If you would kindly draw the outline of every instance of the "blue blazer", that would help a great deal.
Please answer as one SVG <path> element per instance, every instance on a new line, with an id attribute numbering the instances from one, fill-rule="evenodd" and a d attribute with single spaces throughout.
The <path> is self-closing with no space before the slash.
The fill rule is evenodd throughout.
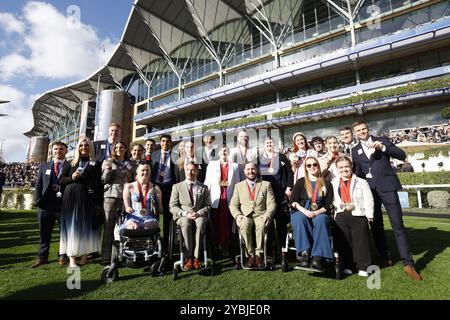
<path id="1" fill-rule="evenodd" d="M 96 141 L 94 142 L 95 156 L 95 161 L 98 162 L 102 163 L 103 161 L 107 159 L 107 150 L 108 140 L 99 140 L 101 141 Z M 101 148 L 102 145 L 106 146 L 104 147 L 106 148 Z"/>
<path id="2" fill-rule="evenodd" d="M 44 163 L 39 166 L 38 178 L 36 183 L 34 196 L 35 204 L 39 209 L 56 212 L 61 210 L 62 198 L 56 197 L 56 193 L 53 189 L 52 185 L 56 184 L 61 186 L 61 193 L 65 192 L 64 191 L 64 187 L 60 185 L 59 180 L 55 173 L 54 168 L 54 161 L 50 162 Z M 62 176 L 62 172 L 70 166 L 70 161 L 65 161 L 60 171 L 60 177 Z"/>
<path id="3" fill-rule="evenodd" d="M 375 137 L 371 136 L 372 141 L 381 141 L 386 148 L 386 151 L 377 150 L 371 155 L 370 159 L 366 156 L 360 142 L 352 148 L 353 168 L 353 172 L 359 177 L 367 180 L 372 189 L 376 188 L 383 192 L 396 191 L 401 189 L 402 187 L 397 175 L 390 163 L 390 158 L 392 157 L 399 160 L 406 160 L 406 155 L 404 151 L 394 145 L 388 138 L 382 137 Z M 365 176 L 369 173 L 369 168 L 371 168 L 370 172 L 373 178 L 369 179 Z"/>
<path id="4" fill-rule="evenodd" d="M 152 175 L 151 179 L 153 183 L 159 184 L 159 177 L 156 176 L 158 170 L 160 165 L 161 150 L 157 150 L 152 153 L 152 170 L 151 175 Z M 179 183 L 178 179 L 179 175 L 176 171 L 177 171 L 177 166 L 173 161 L 172 154 L 172 150 L 169 151 L 169 152 L 171 159 L 170 167 L 171 177 L 171 184 Z"/>

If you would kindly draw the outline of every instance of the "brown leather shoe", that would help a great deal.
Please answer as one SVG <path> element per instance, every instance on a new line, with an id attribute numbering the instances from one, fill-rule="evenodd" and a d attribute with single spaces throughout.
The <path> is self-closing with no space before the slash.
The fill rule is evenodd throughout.
<path id="1" fill-rule="evenodd" d="M 246 268 L 254 268 L 256 266 L 255 262 L 255 258 L 252 256 L 250 256 L 247 261 L 246 266 L 245 264 Z"/>
<path id="2" fill-rule="evenodd" d="M 31 267 L 32 268 L 36 268 L 40 267 L 40 266 L 48 263 L 48 260 L 45 258 L 41 257 L 37 257 L 36 261 L 35 261 Z"/>
<path id="3" fill-rule="evenodd" d="M 184 270 L 187 271 L 192 270 L 194 267 L 193 259 L 191 258 L 187 258 L 187 259 L 183 267 Z"/>
<path id="4" fill-rule="evenodd" d="M 256 255 L 256 267 L 259 268 L 264 268 L 264 263 L 262 257 L 258 255 Z"/>
<path id="5" fill-rule="evenodd" d="M 60 256 L 62 257 L 59 257 L 58 261 L 58 265 L 63 266 L 66 264 L 66 258 L 64 256 Z"/>
<path id="6" fill-rule="evenodd" d="M 201 269 L 201 263 L 199 259 L 195 258 L 194 261 L 194 269 L 199 270 L 197 269 Z"/>
<path id="7" fill-rule="evenodd" d="M 414 280 L 419 281 L 423 280 L 422 279 L 422 278 L 417 272 L 414 267 L 410 265 L 406 265 L 405 267 L 404 265 L 404 272 L 407 273 L 408 276 Z"/>
<path id="8" fill-rule="evenodd" d="M 385 268 L 393 266 L 394 264 L 393 260 L 389 258 L 385 259 L 382 262 L 382 268 Z"/>

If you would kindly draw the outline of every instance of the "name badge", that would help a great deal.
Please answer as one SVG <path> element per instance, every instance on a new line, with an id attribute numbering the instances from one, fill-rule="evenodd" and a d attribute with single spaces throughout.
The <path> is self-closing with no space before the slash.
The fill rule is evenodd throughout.
<path id="1" fill-rule="evenodd" d="M 370 172 L 366 174 L 366 178 L 370 179 L 374 177 L 372 175 Z"/>
<path id="2" fill-rule="evenodd" d="M 126 164 L 128 165 L 126 166 L 128 170 L 131 170 L 131 165 L 130 164 Z"/>
<path id="3" fill-rule="evenodd" d="M 106 149 L 106 145 L 103 144 L 103 146 L 102 144 L 100 148 L 102 149 Z"/>
<path id="4" fill-rule="evenodd" d="M 361 155 L 363 152 L 363 150 L 361 149 L 358 150 L 358 155 Z"/>
<path id="5" fill-rule="evenodd" d="M 95 166 L 96 162 L 95 164 L 95 161 L 91 161 L 88 163 L 92 166 Z"/>
<path id="6" fill-rule="evenodd" d="M 45 175 L 50 175 L 51 174 L 51 170 L 49 169 L 47 169 Z"/>
<path id="7" fill-rule="evenodd" d="M 262 193 L 259 193 L 258 196 L 259 197 L 263 197 L 266 196 Z"/>

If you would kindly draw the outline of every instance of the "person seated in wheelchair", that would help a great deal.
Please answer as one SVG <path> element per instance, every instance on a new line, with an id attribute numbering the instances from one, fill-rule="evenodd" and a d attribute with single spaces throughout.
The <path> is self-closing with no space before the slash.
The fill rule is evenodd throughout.
<path id="1" fill-rule="evenodd" d="M 369 185 L 367 181 L 352 174 L 352 160 L 345 156 L 341 156 L 336 161 L 336 166 L 340 176 L 335 177 L 332 182 L 334 193 L 335 220 L 337 227 L 337 248 L 343 262 L 343 272 L 348 275 L 352 274 L 353 264 L 355 261 L 359 276 L 368 277 L 367 269 L 371 263 L 371 256 L 369 238 L 368 221 L 373 221 L 374 211 L 374 202 L 372 193 Z"/>
<path id="2" fill-rule="evenodd" d="M 176 224 L 180 227 L 184 243 L 183 247 L 186 259 L 183 266 L 183 270 L 201 269 L 200 257 L 202 241 L 204 235 L 206 231 L 208 215 L 211 207 L 210 193 L 208 187 L 196 180 L 200 169 L 194 162 L 190 162 L 184 166 L 185 180 L 174 185 L 172 191 L 169 204 L 170 211 Z M 194 224 L 195 226 L 195 238 L 192 236 Z"/>
<path id="3" fill-rule="evenodd" d="M 276 204 L 274 194 L 270 182 L 264 181 L 258 179 L 259 171 L 258 166 L 253 163 L 249 162 L 245 164 L 244 171 L 246 179 L 236 185 L 230 204 L 230 211 L 235 220 L 244 240 L 247 253 L 248 259 L 245 265 L 248 268 L 263 268 L 264 240 L 265 228 L 268 227 L 276 211 Z M 253 243 L 252 228 L 255 225 L 256 235 L 256 249 Z"/>
<path id="4" fill-rule="evenodd" d="M 136 171 L 136 181 L 125 185 L 123 195 L 125 210 L 127 214 L 124 222 L 119 229 L 138 230 L 140 229 L 155 230 L 159 229 L 159 213 L 162 212 L 161 190 L 158 186 L 150 182 L 151 170 L 149 164 L 140 164 Z"/>
<path id="5" fill-rule="evenodd" d="M 297 258 L 300 262 L 298 267 L 309 268 L 311 267 L 319 271 L 323 271 L 322 258 L 329 260 L 334 258 L 329 235 L 330 216 L 332 212 L 333 190 L 331 183 L 327 183 L 322 176 L 320 166 L 318 160 L 314 157 L 308 157 L 305 159 L 304 172 L 304 177 L 299 179 L 295 184 L 292 194 L 291 205 L 294 209 L 291 213 L 291 224 L 293 231 L 293 235 L 297 253 Z"/>

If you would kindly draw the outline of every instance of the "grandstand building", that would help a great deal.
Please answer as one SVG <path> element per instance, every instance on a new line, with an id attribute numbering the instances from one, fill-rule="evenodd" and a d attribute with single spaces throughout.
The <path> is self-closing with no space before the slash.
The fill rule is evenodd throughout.
<path id="1" fill-rule="evenodd" d="M 294 132 L 303 131 L 307 137 L 337 135 L 340 127 L 347 126 L 363 115 L 375 133 L 387 132 L 392 129 L 424 126 L 446 123 L 439 113 L 450 102 L 450 5 L 448 1 L 424 0 L 136 0 L 132 7 L 121 41 L 106 65 L 81 81 L 45 93 L 36 100 L 33 108 L 34 126 L 26 135 L 31 138 L 47 136 L 50 141 L 65 140 L 73 149 L 81 133 L 99 140 L 103 138 L 111 119 L 129 124 L 128 141 L 133 142 L 169 134 L 176 140 L 185 130 L 214 129 L 224 132 L 242 127 L 260 129 L 279 129 L 282 145 L 289 146 Z"/>

